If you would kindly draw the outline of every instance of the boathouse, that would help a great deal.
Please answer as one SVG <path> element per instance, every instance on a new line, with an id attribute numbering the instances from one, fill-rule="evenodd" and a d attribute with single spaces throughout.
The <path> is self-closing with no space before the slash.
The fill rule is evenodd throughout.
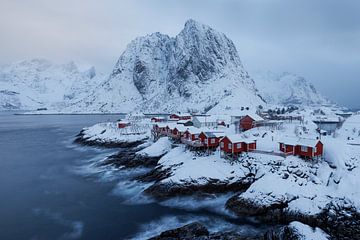
<path id="1" fill-rule="evenodd" d="M 182 114 L 171 114 L 169 117 L 169 119 L 174 121 L 183 120 L 191 120 L 192 116 L 190 114 L 186 113 Z"/>
<path id="2" fill-rule="evenodd" d="M 288 155 L 293 155 L 302 157 L 307 158 L 321 157 L 322 156 L 324 151 L 323 148 L 323 144 L 320 140 L 316 139 L 307 139 L 301 138 L 297 139 L 295 138 L 293 139 L 289 138 L 283 140 L 279 142 L 279 148 L 281 152 L 283 152 Z"/>
<path id="3" fill-rule="evenodd" d="M 226 136 L 220 140 L 220 151 L 226 154 L 231 154 L 235 155 L 239 154 L 243 152 L 248 152 L 254 150 L 256 150 L 256 140 L 254 139 L 248 139 L 244 138 L 240 135 L 233 135 L 229 136 Z"/>
<path id="4" fill-rule="evenodd" d="M 240 119 L 240 130 L 242 131 L 246 131 L 255 127 L 264 120 L 263 118 L 256 114 L 249 114 Z"/>
<path id="5" fill-rule="evenodd" d="M 163 117 L 152 117 L 151 120 L 153 122 L 165 122 L 165 118 Z"/>
<path id="6" fill-rule="evenodd" d="M 131 123 L 127 121 L 119 121 L 117 125 L 118 125 L 118 128 L 124 128 L 131 125 Z"/>
<path id="7" fill-rule="evenodd" d="M 224 133 L 222 132 L 201 132 L 199 135 L 199 140 L 206 146 L 204 147 L 211 148 L 215 148 L 219 146 L 220 140 L 224 137 Z"/>

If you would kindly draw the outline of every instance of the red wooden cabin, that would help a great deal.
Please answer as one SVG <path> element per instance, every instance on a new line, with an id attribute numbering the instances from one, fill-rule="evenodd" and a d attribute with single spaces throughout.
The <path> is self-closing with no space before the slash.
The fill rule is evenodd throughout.
<path id="1" fill-rule="evenodd" d="M 126 121 L 121 121 L 119 122 L 118 123 L 118 128 L 124 128 L 131 125 L 130 122 Z"/>
<path id="2" fill-rule="evenodd" d="M 211 148 L 215 148 L 219 146 L 220 140 L 224 137 L 224 133 L 222 132 L 201 132 L 199 135 L 199 139 L 206 147 Z"/>
<path id="3" fill-rule="evenodd" d="M 185 132 L 187 131 L 187 128 L 182 125 L 177 125 L 176 127 L 175 125 L 171 132 L 171 137 L 177 139 L 179 139 L 183 137 Z"/>
<path id="4" fill-rule="evenodd" d="M 256 149 L 256 140 L 245 139 L 243 138 L 239 135 L 234 135 L 230 136 L 226 136 L 220 140 L 220 150 L 225 153 L 230 154 L 238 154 L 244 152 L 248 152 Z"/>
<path id="5" fill-rule="evenodd" d="M 322 156 L 324 151 L 323 148 L 323 144 L 320 140 L 314 139 L 287 139 L 279 142 L 279 150 L 287 154 L 298 156 L 306 158 L 320 157 Z"/>
<path id="6" fill-rule="evenodd" d="M 152 117 L 151 120 L 153 122 L 164 122 L 165 120 L 165 118 L 163 117 Z"/>
<path id="7" fill-rule="evenodd" d="M 170 120 L 189 120 L 191 119 L 191 115 L 189 114 L 172 114 L 169 116 Z"/>
<path id="8" fill-rule="evenodd" d="M 181 142 L 193 148 L 203 148 L 204 146 L 204 145 L 199 139 L 199 135 L 201 134 L 201 130 L 199 128 L 193 127 L 188 127 L 186 131 L 185 130 L 181 139 Z"/>
<path id="9" fill-rule="evenodd" d="M 240 129 L 243 131 L 245 131 L 253 128 L 256 127 L 256 123 L 260 121 L 261 121 L 265 120 L 259 116 L 255 114 L 251 114 L 253 115 L 247 115 L 242 118 L 241 117 L 240 124 Z"/>

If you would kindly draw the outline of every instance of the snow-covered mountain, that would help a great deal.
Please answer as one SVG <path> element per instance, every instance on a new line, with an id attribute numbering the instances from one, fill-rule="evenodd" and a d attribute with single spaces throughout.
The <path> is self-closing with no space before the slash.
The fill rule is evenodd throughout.
<path id="1" fill-rule="evenodd" d="M 66 105 L 86 97 L 95 87 L 99 81 L 96 77 L 95 69 L 93 67 L 86 71 L 80 71 L 76 65 L 72 62 L 61 65 L 54 64 L 44 59 L 34 59 L 17 62 L 0 68 L 0 110 L 18 110 L 44 108 L 52 108 L 61 109 Z"/>
<path id="2" fill-rule="evenodd" d="M 289 105 L 321 105 L 330 102 L 322 96 L 315 88 L 312 84 L 308 82 L 305 78 L 294 74 L 285 72 L 280 74 L 269 71 L 264 72 L 262 71 L 258 71 L 251 74 L 259 91 L 260 95 L 264 98 L 265 101 L 270 104 Z"/>
<path id="3" fill-rule="evenodd" d="M 132 41 L 121 55 L 110 74 L 106 77 L 96 74 L 93 67 L 83 73 L 73 62 L 62 65 L 57 65 L 43 59 L 36 59 L 18 62 L 0 68 L 0 110 L 9 109 L 29 109 L 46 108 L 58 112 L 125 112 L 134 111 L 157 112 L 189 111 L 221 113 L 247 107 L 254 108 L 267 102 L 271 104 L 303 104 L 307 105 L 320 104 L 327 102 L 304 78 L 288 73 L 280 74 L 255 72 L 252 79 L 244 68 L 233 42 L 223 34 L 207 26 L 190 19 L 186 22 L 182 31 L 174 37 L 158 33 L 154 33 L 143 37 L 139 37 Z"/>
<path id="4" fill-rule="evenodd" d="M 232 41 L 223 34 L 218 32 L 210 27 L 199 23 L 193 20 L 188 20 L 183 30 L 176 36 L 172 37 L 159 33 L 137 38 L 129 44 L 117 62 L 108 80 L 84 101 L 91 104 L 90 108 L 105 111 L 130 111 L 134 110 L 157 111 L 207 111 L 220 103 L 229 101 L 237 105 L 247 104 L 253 106 L 264 103 L 257 93 L 254 83 L 241 63 L 238 53 Z"/>

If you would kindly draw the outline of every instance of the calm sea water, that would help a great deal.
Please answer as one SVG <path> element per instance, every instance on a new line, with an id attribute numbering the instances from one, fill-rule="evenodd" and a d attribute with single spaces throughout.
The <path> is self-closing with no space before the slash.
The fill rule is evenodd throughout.
<path id="1" fill-rule="evenodd" d="M 129 177 L 137 172 L 115 170 L 109 167 L 100 167 L 95 164 L 116 150 L 100 149 L 75 145 L 72 141 L 81 128 L 103 121 L 116 120 L 118 116 L 94 115 L 74 116 L 30 116 L 16 115 L 9 113 L 0 113 L 0 240 L 22 239 L 144 239 L 167 229 L 180 226 L 193 221 L 200 221 L 214 231 L 221 230 L 234 230 L 250 234 L 263 231 L 265 227 L 230 217 L 222 208 L 227 196 L 202 200 L 187 198 L 175 199 L 161 203 L 156 203 L 143 197 L 140 193 L 145 186 L 135 182 L 129 181 Z"/>

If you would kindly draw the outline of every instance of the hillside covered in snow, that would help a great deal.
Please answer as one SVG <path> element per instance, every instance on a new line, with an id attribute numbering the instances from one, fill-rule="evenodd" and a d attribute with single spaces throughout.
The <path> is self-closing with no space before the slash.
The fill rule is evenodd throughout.
<path id="1" fill-rule="evenodd" d="M 68 113 L 93 112 L 129 112 L 133 111 L 152 112 L 172 112 L 176 111 L 189 112 L 215 112 L 219 113 L 227 110 L 231 111 L 246 107 L 255 108 L 260 105 L 272 104 L 291 105 L 320 105 L 328 102 L 316 90 L 313 86 L 303 78 L 289 73 L 279 74 L 268 72 L 249 75 L 244 67 L 234 44 L 228 37 L 208 26 L 190 19 L 186 22 L 182 31 L 174 37 L 159 33 L 155 33 L 137 38 L 129 44 L 116 63 L 111 73 L 106 76 L 96 74 L 94 68 L 81 72 L 73 62 L 61 65 L 54 64 L 44 59 L 36 59 L 17 62 L 0 68 L 0 110 L 35 110 L 39 108 L 47 108 L 49 112 L 64 112 Z"/>
<path id="2" fill-rule="evenodd" d="M 267 103 L 271 104 L 286 105 L 320 105 L 328 103 L 328 100 L 323 97 L 315 88 L 315 87 L 304 78 L 295 74 L 285 72 L 283 73 L 276 73 L 269 71 L 264 72 L 262 71 L 258 71 L 251 73 L 257 88 L 260 94 L 264 99 Z"/>
<path id="3" fill-rule="evenodd" d="M 176 111 L 207 111 L 222 101 L 226 101 L 230 97 L 235 97 L 238 102 L 245 102 L 254 106 L 264 103 L 258 95 L 254 83 L 243 66 L 233 42 L 224 35 L 208 26 L 199 23 L 193 20 L 188 20 L 183 30 L 176 37 L 170 37 L 161 33 L 157 33 L 137 38 L 130 43 L 117 62 L 109 78 L 102 87 L 93 93 L 86 102 L 93 102 L 93 109 L 100 109 L 104 111 L 131 111 L 136 109 L 147 111 L 163 111 L 167 112 Z"/>
<path id="4" fill-rule="evenodd" d="M 65 106 L 84 98 L 88 95 L 90 90 L 95 88 L 99 81 L 97 76 L 93 67 L 85 71 L 80 71 L 76 65 L 72 62 L 61 65 L 54 64 L 44 59 L 34 59 L 17 62 L 0 68 L 0 110 L 32 110 L 40 108 L 50 108 L 61 109 Z"/>

